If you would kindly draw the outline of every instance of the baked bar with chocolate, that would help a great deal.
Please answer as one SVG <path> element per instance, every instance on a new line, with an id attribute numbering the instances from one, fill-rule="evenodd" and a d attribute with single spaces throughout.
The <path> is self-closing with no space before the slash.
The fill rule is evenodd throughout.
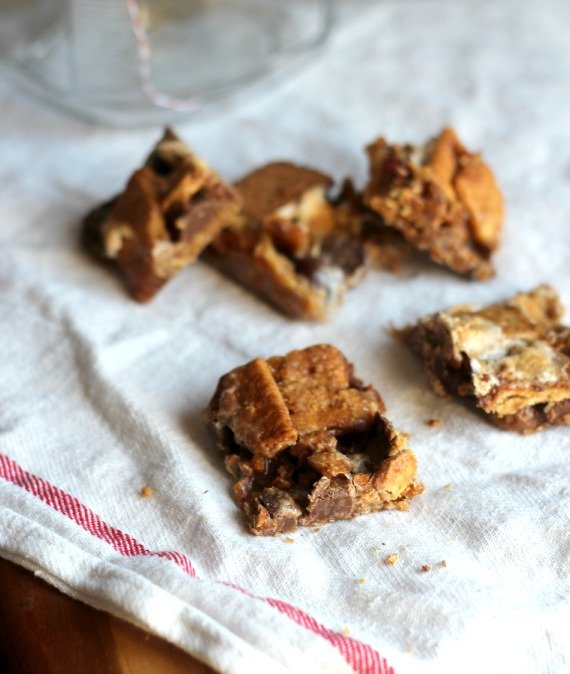
<path id="1" fill-rule="evenodd" d="M 220 269 L 291 317 L 309 319 L 326 319 L 332 310 L 341 303 L 346 289 L 354 285 L 367 267 L 366 250 L 361 239 L 348 229 L 346 220 L 351 216 L 347 210 L 338 220 L 336 206 L 326 196 L 332 181 L 330 177 L 318 171 L 285 162 L 275 162 L 262 167 L 249 174 L 235 185 L 243 200 L 243 211 L 236 225 L 221 232 L 209 249 L 209 259 Z"/>
<path id="2" fill-rule="evenodd" d="M 379 215 L 365 205 L 362 192 L 356 190 L 351 180 L 347 178 L 343 183 L 339 194 L 333 201 L 335 209 L 336 231 L 359 242 L 363 246 L 366 265 L 371 268 L 376 268 L 395 273 L 399 273 L 403 264 L 408 260 L 412 252 L 411 246 L 400 232 L 394 228 L 386 226 Z"/>
<path id="3" fill-rule="evenodd" d="M 465 148 L 452 129 L 446 128 L 436 137 L 423 146 L 405 145 L 390 145 L 381 137 L 366 147 L 370 164 L 370 179 L 364 193 L 364 202 L 382 217 L 385 224 L 399 230 L 414 248 L 428 253 L 432 260 L 456 272 L 481 280 L 495 274 L 490 258 L 499 245 L 503 220 L 503 199 L 492 172 L 479 154 L 473 154 Z"/>
<path id="4" fill-rule="evenodd" d="M 250 531 L 255 534 L 270 535 L 292 531 L 299 525 L 316 525 L 389 508 L 406 509 L 410 499 L 423 490 L 416 480 L 416 458 L 407 445 L 407 435 L 396 430 L 383 415 L 385 405 L 373 386 L 366 386 L 354 376 L 353 367 L 338 349 L 329 345 L 316 345 L 266 359 L 258 358 L 222 376 L 206 413 L 207 421 L 225 458 L 225 465 L 235 479 L 234 496 L 244 512 Z"/>
<path id="5" fill-rule="evenodd" d="M 550 286 L 542 285 L 529 292 L 518 294 L 512 299 L 479 309 L 469 306 L 458 306 L 421 319 L 415 326 L 401 331 L 402 336 L 423 361 L 434 390 L 442 397 L 449 394 L 467 397 L 499 427 L 527 434 L 557 425 L 570 424 L 570 328 L 561 325 L 563 309 L 556 291 Z"/>
<path id="6" fill-rule="evenodd" d="M 123 192 L 87 215 L 83 225 L 83 239 L 88 248 L 99 257 L 114 262 L 121 271 L 132 295 L 140 302 L 148 301 L 171 277 L 195 260 L 220 231 L 235 215 L 242 203 L 234 188 L 229 185 L 168 128 L 162 139 L 156 145 L 142 168 L 134 172 Z"/>

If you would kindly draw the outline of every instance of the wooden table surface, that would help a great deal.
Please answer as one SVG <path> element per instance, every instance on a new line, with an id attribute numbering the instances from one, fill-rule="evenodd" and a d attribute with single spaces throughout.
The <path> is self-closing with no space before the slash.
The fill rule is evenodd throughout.
<path id="1" fill-rule="evenodd" d="M 215 674 L 213 670 L 189 656 L 176 647 L 104 612 L 96 610 L 66 596 L 29 572 L 0 558 L 0 673 L 10 674 Z"/>

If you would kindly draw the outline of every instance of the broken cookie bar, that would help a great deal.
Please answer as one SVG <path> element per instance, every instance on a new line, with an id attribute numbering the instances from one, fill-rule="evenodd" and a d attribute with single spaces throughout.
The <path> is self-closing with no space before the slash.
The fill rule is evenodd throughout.
<path id="1" fill-rule="evenodd" d="M 479 309 L 468 306 L 458 306 L 422 319 L 414 326 L 399 333 L 422 359 L 435 392 L 442 396 L 452 394 L 470 398 L 498 427 L 527 434 L 557 425 L 570 424 L 570 328 L 560 325 L 563 310 L 556 291 L 546 284 L 526 293 L 520 293 L 510 300 Z"/>
<path id="2" fill-rule="evenodd" d="M 394 273 L 400 273 L 402 265 L 411 257 L 412 249 L 410 245 L 399 231 L 392 227 L 386 226 L 380 216 L 365 205 L 362 193 L 356 190 L 351 180 L 346 178 L 339 194 L 334 201 L 337 232 L 359 242 L 364 247 L 364 257 L 368 267 L 377 268 Z"/>
<path id="3" fill-rule="evenodd" d="M 332 309 L 341 303 L 346 290 L 355 284 L 366 269 L 366 251 L 363 242 L 339 223 L 335 206 L 327 197 L 327 191 L 332 181 L 326 174 L 285 162 L 279 162 L 267 165 L 251 173 L 235 185 L 244 202 L 241 218 L 235 226 L 222 231 L 209 249 L 209 258 L 216 266 L 291 317 L 309 319 L 326 319 Z M 343 213 L 343 223 L 349 215 Z"/>
<path id="4" fill-rule="evenodd" d="M 114 199 L 91 212 L 84 220 L 83 239 L 88 248 L 101 258 L 114 262 L 120 269 L 133 296 L 140 302 L 148 301 L 172 277 L 195 259 L 239 210 L 241 201 L 234 188 L 224 183 L 205 161 L 195 155 L 171 130 L 167 129 L 162 139 L 157 144 L 143 166 L 132 175 L 124 191 Z"/>
<path id="5" fill-rule="evenodd" d="M 380 214 L 386 224 L 399 230 L 414 248 L 428 253 L 432 260 L 457 272 L 481 281 L 495 274 L 490 258 L 499 245 L 504 214 L 502 196 L 491 170 L 479 155 L 467 151 L 452 129 L 446 128 L 436 137 L 423 146 L 403 145 L 390 145 L 381 137 L 367 147 L 370 165 L 370 179 L 364 194 L 364 201 L 373 210 Z"/>
<path id="6" fill-rule="evenodd" d="M 225 465 L 235 479 L 234 496 L 244 512 L 250 531 L 255 534 L 270 535 L 292 531 L 299 525 L 316 525 L 388 508 L 407 509 L 408 500 L 423 490 L 416 480 L 416 458 L 408 447 L 406 434 L 398 432 L 383 415 L 385 405 L 373 386 L 366 386 L 354 376 L 353 367 L 334 346 L 316 345 L 305 349 L 266 359 L 258 358 L 222 376 L 206 413 L 206 419 L 225 458 Z"/>

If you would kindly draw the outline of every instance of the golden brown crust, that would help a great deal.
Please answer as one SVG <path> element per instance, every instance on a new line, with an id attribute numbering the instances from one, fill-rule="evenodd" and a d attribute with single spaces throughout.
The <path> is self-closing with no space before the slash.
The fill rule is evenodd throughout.
<path id="1" fill-rule="evenodd" d="M 232 429 L 236 442 L 251 449 L 252 452 L 267 457 L 272 457 L 297 440 L 297 434 L 280 391 L 273 377 L 266 361 L 258 358 L 226 375 L 220 381 L 220 393 L 217 399 L 217 421 Z"/>
<path id="2" fill-rule="evenodd" d="M 404 338 L 423 360 L 434 389 L 439 395 L 456 394 L 473 398 L 478 406 L 500 427 L 525 433 L 533 432 L 553 425 L 570 423 L 570 352 L 567 341 L 570 330 L 559 324 L 563 311 L 558 296 L 553 288 L 543 285 L 527 293 L 520 293 L 510 300 L 479 309 L 466 306 L 459 306 L 422 319 L 416 325 L 403 333 Z"/>
<path id="3" fill-rule="evenodd" d="M 381 215 L 386 225 L 396 227 L 413 247 L 427 252 L 434 261 L 462 274 L 467 274 L 479 280 L 487 278 L 495 274 L 489 258 L 499 245 L 504 215 L 502 196 L 491 171 L 479 155 L 468 152 L 451 129 L 444 129 L 438 136 L 424 146 L 390 145 L 381 137 L 367 147 L 370 163 L 370 181 L 365 189 L 364 200 L 369 207 Z"/>
<path id="4" fill-rule="evenodd" d="M 297 525 L 318 524 L 387 508 L 406 509 L 408 500 L 423 490 L 416 480 L 416 458 L 407 446 L 407 436 L 397 431 L 381 414 L 384 410 L 382 399 L 371 386 L 365 386 L 354 377 L 352 366 L 338 350 L 329 345 L 318 345 L 266 360 L 256 359 L 222 377 L 206 414 L 207 421 L 225 455 L 226 467 L 237 480 L 234 486 L 235 498 L 244 510 L 250 530 L 257 535 L 293 531 Z"/>
<path id="5" fill-rule="evenodd" d="M 156 145 L 143 167 L 132 175 L 124 191 L 109 203 L 92 211 L 85 219 L 83 232 L 84 242 L 99 257 L 114 262 L 121 271 L 128 287 L 136 300 L 146 302 L 176 273 L 195 260 L 222 228 L 232 221 L 241 204 L 237 191 L 223 181 L 203 160 L 198 157 L 168 128 L 163 138 Z"/>
<path id="6" fill-rule="evenodd" d="M 303 350 L 294 351 L 283 357 L 275 357 L 268 359 L 267 363 L 288 409 L 292 423 L 301 436 L 324 430 L 336 433 L 370 426 L 377 412 L 385 410 L 383 402 L 375 390 L 371 387 L 356 386 L 352 376 L 352 367 L 339 351 L 327 345 L 319 345 Z"/>

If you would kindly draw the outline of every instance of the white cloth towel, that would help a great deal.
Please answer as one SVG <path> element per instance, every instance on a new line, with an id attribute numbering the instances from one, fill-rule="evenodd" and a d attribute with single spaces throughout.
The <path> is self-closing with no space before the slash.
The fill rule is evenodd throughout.
<path id="1" fill-rule="evenodd" d="M 497 277 L 486 283 L 472 283 L 427 263 L 414 263 L 398 276 L 372 271 L 328 324 L 290 321 L 201 262 L 182 272 L 146 307 L 132 301 L 117 278 L 88 258 L 78 246 L 78 222 L 89 208 L 117 192 L 160 134 L 160 128 L 123 131 L 92 127 L 41 105 L 3 83 L 0 88 L 0 554 L 31 569 L 70 595 L 141 625 L 227 673 L 327 672 L 371 674 L 393 670 L 399 674 L 472 673 L 562 674 L 570 669 L 569 611 L 570 431 L 566 427 L 527 437 L 501 432 L 459 402 L 435 397 L 417 360 L 387 330 L 454 303 L 496 301 L 545 281 L 554 285 L 570 308 L 570 70 L 568 1 L 395 1 L 342 3 L 341 20 L 326 53 L 283 86 L 250 102 L 228 105 L 220 115 L 176 125 L 181 136 L 230 180 L 270 159 L 289 159 L 364 183 L 367 168 L 362 146 L 381 134 L 394 141 L 422 142 L 445 125 L 453 125 L 469 148 L 483 150 L 505 192 L 508 214 L 503 244 L 496 257 Z M 409 431 L 426 491 L 408 511 L 380 513 L 293 534 L 294 542 L 248 535 L 230 493 L 230 481 L 201 417 L 220 375 L 254 357 L 278 354 L 319 342 L 335 343 L 356 365 L 358 375 L 379 388 L 396 427 Z M 443 419 L 443 427 L 430 430 L 424 422 L 432 416 Z M 399 555 L 393 567 L 382 561 L 391 552 Z M 155 491 L 148 499 L 139 494 L 146 484 Z"/>

